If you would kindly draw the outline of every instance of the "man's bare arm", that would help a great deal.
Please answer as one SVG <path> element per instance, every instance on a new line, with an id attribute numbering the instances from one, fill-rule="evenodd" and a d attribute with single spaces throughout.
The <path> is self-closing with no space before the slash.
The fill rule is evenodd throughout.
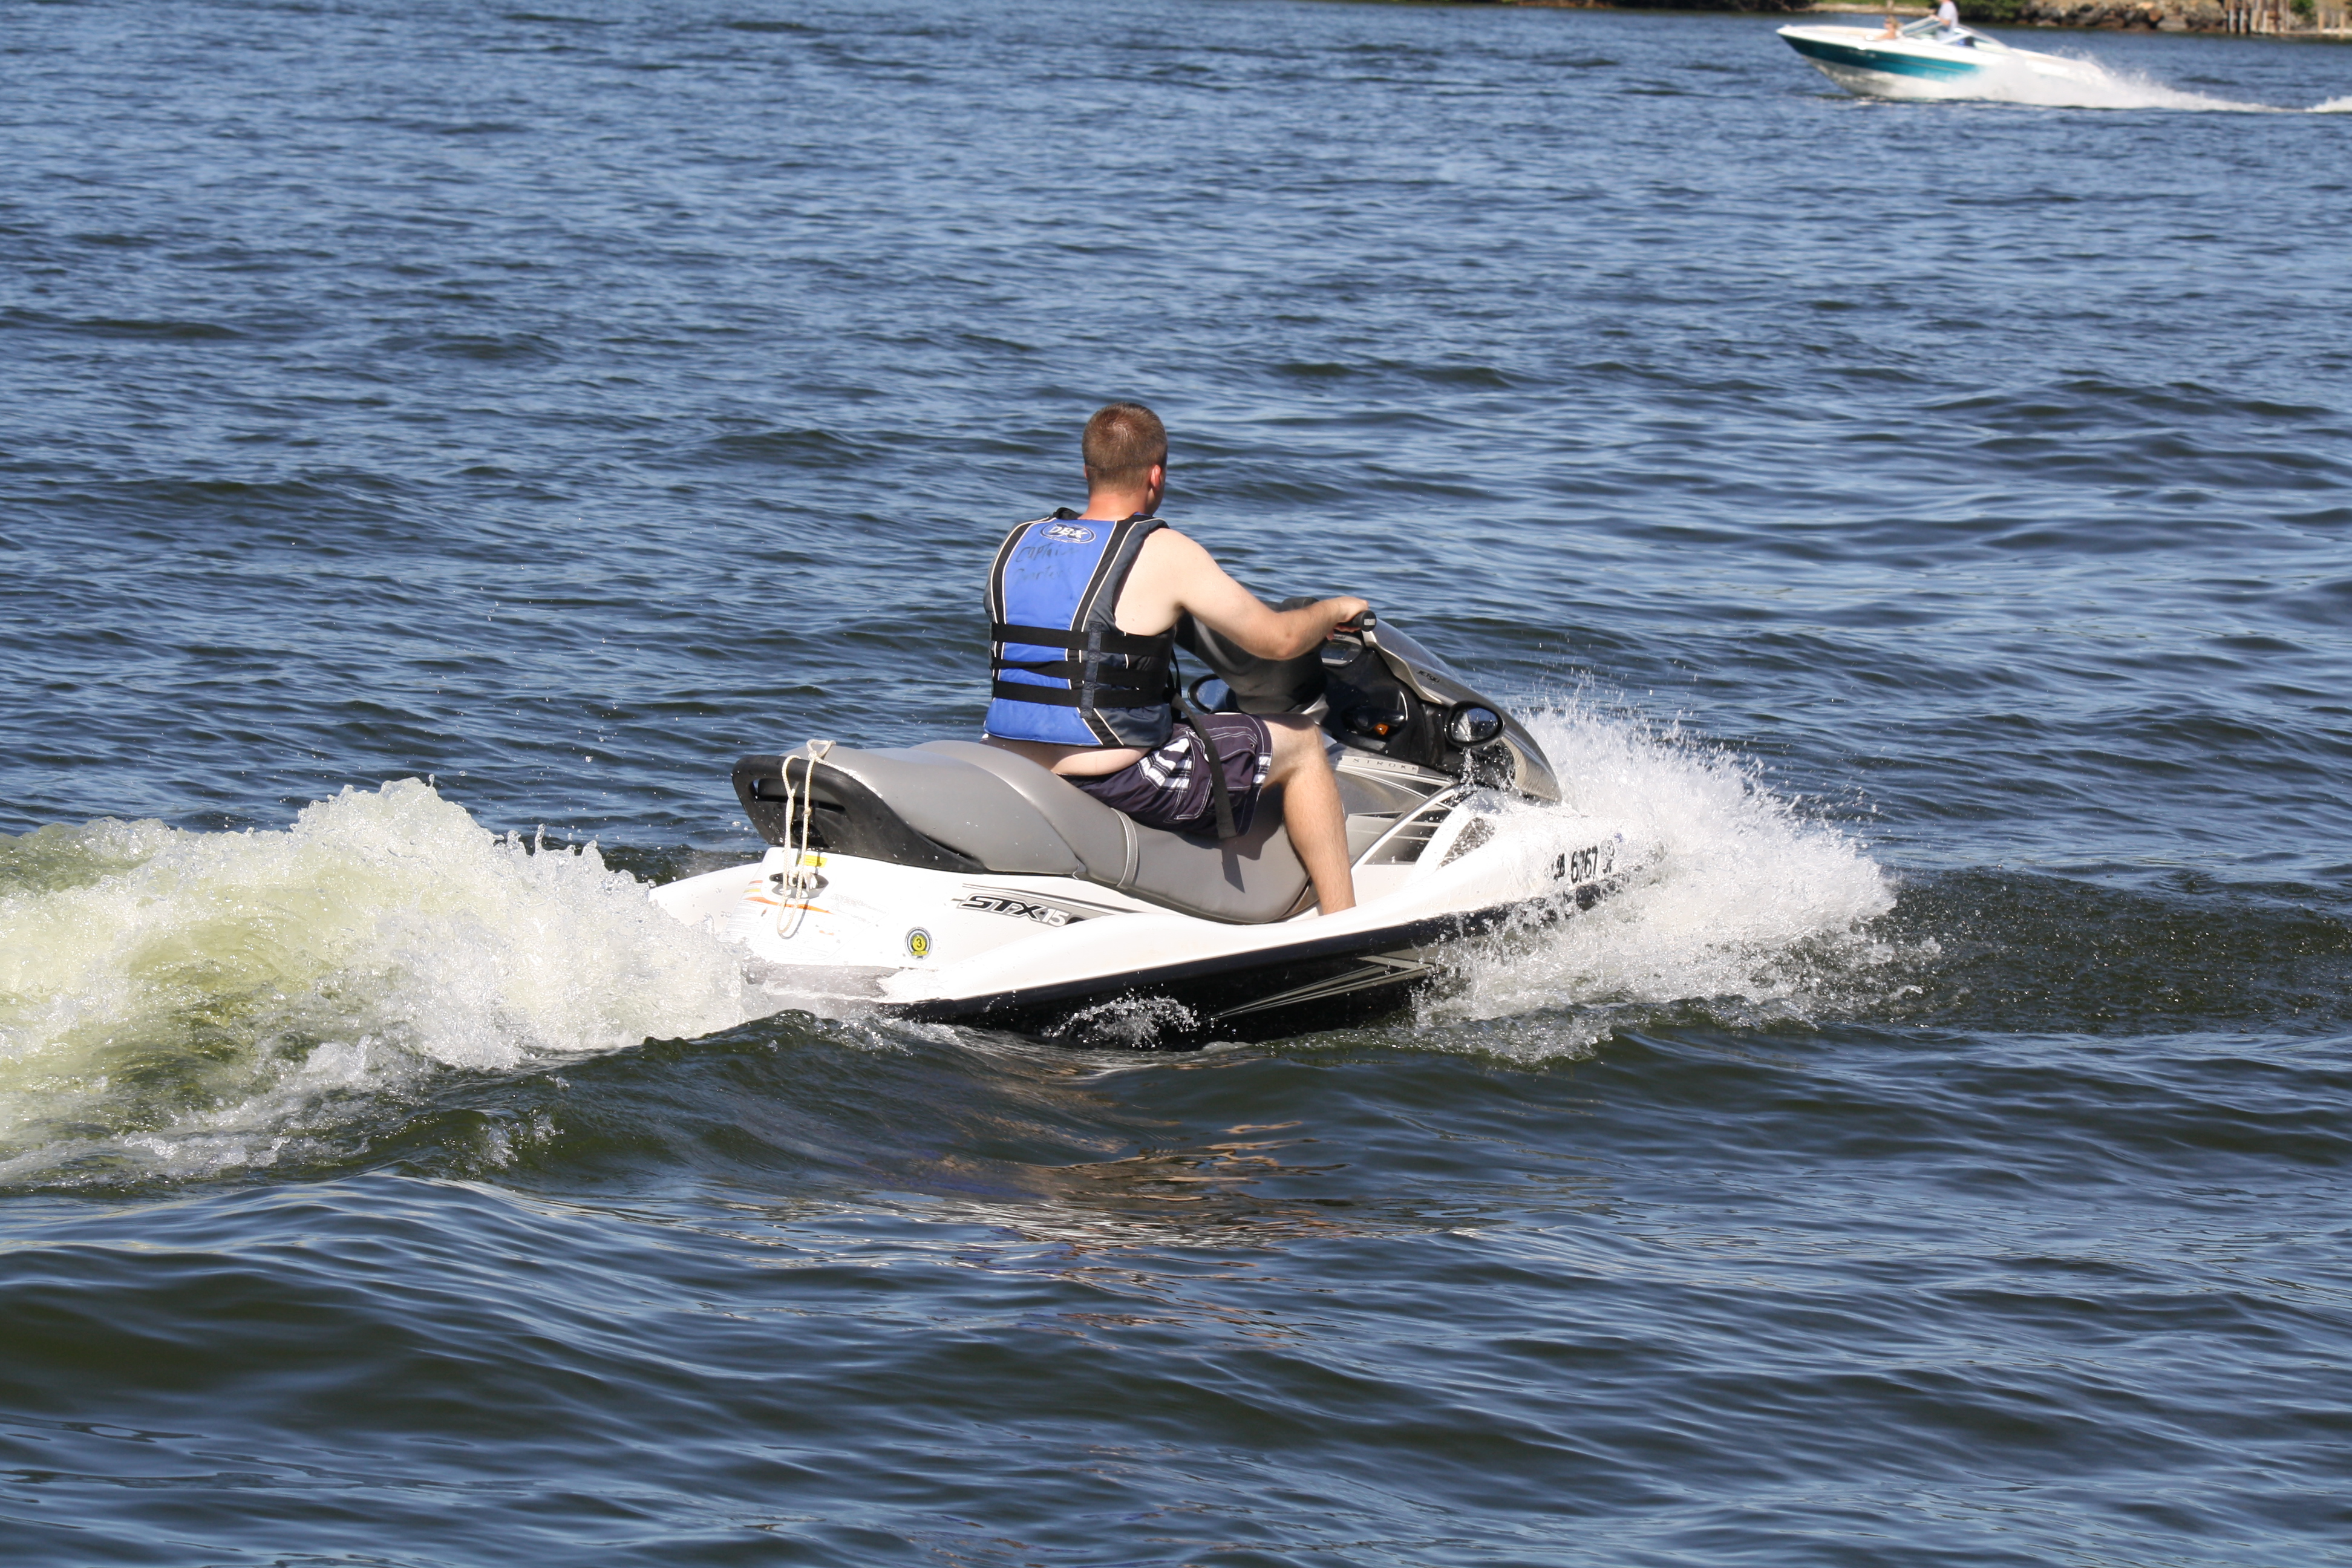
<path id="1" fill-rule="evenodd" d="M 1289 611 L 1277 611 L 1263 603 L 1226 574 L 1201 545 L 1173 530 L 1161 529 L 1148 538 L 1119 603 L 1118 621 L 1122 629 L 1148 634 L 1168 629 L 1181 613 L 1189 613 L 1251 655 L 1272 659 L 1294 658 L 1319 646 L 1338 626 L 1366 610 L 1368 602 L 1355 597 L 1328 598 Z"/>

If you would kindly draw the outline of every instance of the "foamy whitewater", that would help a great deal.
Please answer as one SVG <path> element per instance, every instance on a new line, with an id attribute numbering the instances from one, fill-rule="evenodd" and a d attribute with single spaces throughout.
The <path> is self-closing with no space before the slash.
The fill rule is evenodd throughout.
<path id="1" fill-rule="evenodd" d="M 1626 824 L 1629 871 L 1615 895 L 1572 917 L 1465 946 L 1452 965 L 1455 981 L 1423 1006 L 1428 1021 L 1515 1018 L 1513 1029 L 1478 1046 L 1522 1058 L 1580 1053 L 1631 1018 L 1668 1006 L 1697 1003 L 1728 1023 L 1752 1023 L 1774 1016 L 1811 1016 L 1852 994 L 1857 977 L 1894 955 L 1868 929 L 1895 901 L 1888 878 L 1845 830 L 1805 816 L 1793 803 L 1764 787 L 1741 758 L 1693 744 L 1682 736 L 1575 705 L 1529 717 L 1528 724 L 1563 784 L 1562 809 Z"/>
<path id="2" fill-rule="evenodd" d="M 605 867 L 595 848 L 551 849 L 489 833 L 429 784 L 411 778 L 311 805 L 284 832 L 198 833 L 112 820 L 0 839 L 0 1180 L 184 1177 L 300 1158 L 316 1139 L 364 1115 L 373 1097 L 414 1091 L 437 1072 L 487 1072 L 728 1028 L 777 1005 L 746 982 L 740 953 L 655 910 L 641 881 Z M 1583 1050 L 1626 1010 L 1698 1000 L 1717 1008 L 1812 1008 L 1823 976 L 1868 960 L 1867 922 L 1892 904 L 1885 879 L 1850 837 L 1806 820 L 1731 759 L 1580 708 L 1538 716 L 1534 729 L 1559 769 L 1570 810 L 1629 823 L 1631 874 L 1618 896 L 1579 916 L 1466 948 L 1431 1017 L 1468 1020 L 1549 1015 L 1513 1051 Z"/>
<path id="3" fill-rule="evenodd" d="M 1983 99 L 2049 108 L 2152 109 L 2210 112 L 2283 112 L 2273 106 L 2231 100 L 2173 88 L 2140 72 L 2111 67 L 2093 58 L 2069 54 L 2060 57 L 2073 60 L 2084 75 L 2074 80 L 2039 75 L 2022 67 L 1987 72 Z"/>
<path id="4" fill-rule="evenodd" d="M 2073 76 L 2046 75 L 2016 58 L 1984 52 L 1980 69 L 1968 80 L 1966 92 L 1956 83 L 1937 83 L 1934 91 L 1916 98 L 1905 94 L 1865 98 L 1865 101 L 1954 100 L 1996 102 L 2050 109 L 2164 110 L 2189 112 L 2252 113 L 2270 114 L 2297 112 L 2277 105 L 2228 99 L 2172 87 L 2145 70 L 2116 65 L 2071 49 L 2035 48 L 2030 51 L 2065 60 L 2075 69 Z M 2343 112 L 2352 100 L 2339 99 L 2315 104 L 2307 112 Z"/>
<path id="5" fill-rule="evenodd" d="M 310 805 L 285 832 L 192 833 L 150 822 L 53 826 L 0 843 L 0 1179 L 17 1181 L 66 1168 L 98 1175 L 188 1175 L 275 1163 L 310 1133 L 435 1069 L 500 1070 L 530 1061 L 713 1032 L 751 1016 L 739 963 L 729 950 L 654 910 L 637 880 L 605 868 L 595 849 L 549 850 L 490 834 L 426 784 L 411 778 Z"/>

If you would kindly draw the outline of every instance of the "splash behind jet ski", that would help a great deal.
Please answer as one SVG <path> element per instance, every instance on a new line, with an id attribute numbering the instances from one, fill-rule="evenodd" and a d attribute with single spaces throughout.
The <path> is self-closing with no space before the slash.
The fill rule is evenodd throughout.
<path id="1" fill-rule="evenodd" d="M 1564 811 L 1551 765 L 1521 723 L 1464 683 L 1421 644 L 1369 615 L 1318 650 L 1287 661 L 1254 658 L 1188 618 L 1178 640 L 1216 671 L 1192 689 L 1202 709 L 1318 716 L 1345 806 L 1357 908 L 1323 917 L 1276 810 L 1264 810 L 1234 838 L 1146 827 L 1014 752 L 967 740 L 866 752 L 816 740 L 786 755 L 743 758 L 732 778 L 748 819 L 772 847 L 757 864 L 693 877 L 654 890 L 660 908 L 746 947 L 760 982 L 786 1000 L 1014 1030 L 1076 1045 L 1166 1047 L 1329 1028 L 1395 1007 L 1432 974 L 1435 945 L 1519 920 L 1552 918 L 1591 904 L 1614 888 L 1632 855 L 1620 826 Z"/>

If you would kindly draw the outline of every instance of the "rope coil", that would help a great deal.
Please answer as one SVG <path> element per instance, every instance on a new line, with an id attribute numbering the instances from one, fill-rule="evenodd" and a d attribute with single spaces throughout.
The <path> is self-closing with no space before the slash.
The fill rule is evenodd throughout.
<path id="1" fill-rule="evenodd" d="M 794 935 L 806 911 L 808 898 L 824 884 L 818 868 L 807 863 L 812 832 L 814 769 L 829 753 L 835 743 L 830 740 L 812 740 L 806 742 L 803 781 L 797 791 L 792 780 L 789 757 L 781 769 L 786 791 L 785 847 L 793 851 L 791 866 L 781 875 L 778 937 L 787 940 Z"/>

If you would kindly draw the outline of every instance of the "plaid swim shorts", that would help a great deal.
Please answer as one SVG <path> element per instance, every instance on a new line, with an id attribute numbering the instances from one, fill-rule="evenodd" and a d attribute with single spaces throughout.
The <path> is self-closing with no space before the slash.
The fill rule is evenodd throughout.
<path id="1" fill-rule="evenodd" d="M 1067 781 L 1145 826 L 1178 831 L 1194 830 L 1213 824 L 1213 794 L 1199 736 L 1188 726 L 1180 722 L 1168 742 L 1121 771 L 1098 777 L 1073 777 Z M 1251 714 L 1216 713 L 1202 716 L 1202 723 L 1213 738 L 1226 778 L 1236 831 L 1246 831 L 1272 763 L 1270 731 L 1262 719 Z"/>

